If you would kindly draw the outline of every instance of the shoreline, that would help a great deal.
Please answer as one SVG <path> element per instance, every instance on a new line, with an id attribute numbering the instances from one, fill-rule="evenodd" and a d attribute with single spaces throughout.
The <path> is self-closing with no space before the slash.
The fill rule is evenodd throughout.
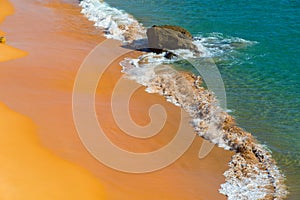
<path id="1" fill-rule="evenodd" d="M 190 90 L 196 93 L 191 97 L 182 87 L 181 77 L 186 75 L 176 75 L 173 73 L 156 73 L 154 65 L 150 63 L 150 68 L 145 64 L 139 63 L 144 59 L 142 58 L 138 61 L 135 59 L 123 66 L 123 71 L 128 75 L 129 79 L 133 80 L 147 87 L 146 91 L 152 91 L 149 93 L 158 93 L 176 105 L 180 105 L 186 111 L 190 114 L 195 131 L 201 136 L 226 149 L 231 149 L 235 154 L 229 164 L 230 168 L 224 174 L 226 177 L 226 183 L 222 184 L 220 192 L 230 198 L 252 198 L 259 199 L 264 198 L 269 199 L 276 198 L 281 199 L 286 198 L 288 192 L 284 183 L 285 177 L 278 168 L 275 161 L 269 151 L 256 141 L 251 134 L 236 126 L 234 119 L 225 112 L 220 112 L 219 108 L 209 101 L 210 97 L 205 97 L 206 92 L 196 83 L 197 81 L 192 78 Z M 145 37 L 145 28 L 137 21 L 133 18 L 127 22 L 123 21 L 129 17 L 126 12 L 117 10 L 105 3 L 101 3 L 96 0 L 81 1 L 82 11 L 89 20 L 95 22 L 95 26 L 106 30 L 106 36 L 124 42 L 125 44 L 133 42 L 131 45 L 140 39 Z M 211 120 L 213 118 L 211 126 L 216 126 L 216 131 L 212 133 L 205 131 Z M 240 192 L 244 190 L 249 190 L 246 195 Z M 201 101 L 194 101 L 195 98 Z M 201 91 L 197 95 L 197 90 Z M 208 114 L 203 116 L 203 112 Z M 212 116 L 208 113 L 214 113 Z M 154 55 L 152 59 L 157 56 Z M 157 65 L 163 63 L 159 62 Z"/>
<path id="2" fill-rule="evenodd" d="M 74 5 L 60 3 L 48 5 L 50 9 L 30 2 L 26 4 L 18 0 L 12 0 L 16 5 L 16 13 L 5 21 L 3 25 L 14 42 L 30 54 L 22 59 L 1 63 L 0 86 L 0 101 L 6 103 L 13 109 L 30 117 L 38 127 L 38 134 L 43 146 L 62 158 L 85 168 L 97 177 L 98 181 L 104 184 L 108 199 L 151 199 L 155 198 L 178 199 L 225 199 L 225 196 L 218 193 L 220 183 L 224 182 L 225 178 L 222 174 L 226 169 L 232 153 L 216 147 L 206 159 L 199 160 L 197 156 L 202 140 L 198 136 L 191 148 L 173 165 L 157 172 L 140 176 L 127 174 L 115 171 L 104 166 L 93 158 L 83 147 L 75 130 L 72 117 L 71 102 L 72 88 L 76 73 L 83 59 L 90 50 L 103 39 L 97 34 L 76 33 L 76 27 L 74 23 L 82 25 L 89 24 L 88 31 L 95 28 L 80 13 L 76 14 L 80 9 Z M 138 111 L 133 113 L 134 118 L 141 119 L 140 123 L 145 123 L 148 119 L 147 115 L 138 113 L 147 113 L 147 106 L 142 105 L 150 105 L 154 102 L 159 102 L 170 108 L 170 115 L 175 112 L 176 108 L 168 103 L 161 97 L 141 91 L 134 105 L 138 105 Z M 118 129 L 111 137 L 117 139 L 116 143 L 125 148 L 132 148 L 131 141 L 125 137 L 117 138 Z M 124 57 L 113 62 L 110 68 L 111 77 L 116 78 L 121 75 L 119 63 Z M 106 100 L 110 98 L 107 92 L 113 85 L 112 79 L 107 79 L 104 85 L 108 87 L 104 90 L 100 90 L 97 97 Z M 102 113 L 108 111 L 108 101 L 101 101 L 97 106 L 97 112 Z M 111 117 L 100 119 L 108 131 L 112 132 L 111 126 L 113 122 Z M 39 29 L 19 35 L 23 30 L 20 24 L 28 24 L 26 29 L 34 28 L 34 25 L 39 25 Z M 22 10 L 22 6 L 43 11 L 43 16 L 36 11 L 29 14 Z M 70 38 L 68 30 L 56 28 L 68 24 L 75 30 Z M 150 145 L 160 141 L 168 140 L 171 135 L 167 135 L 159 140 L 153 140 Z M 74 21 L 62 21 L 67 16 L 75 17 Z M 46 18 L 55 14 L 58 15 L 53 22 Z M 170 120 L 166 133 L 174 128 Z M 140 148 L 146 150 L 141 142 Z M 19 22 L 14 24 L 14 20 Z"/>

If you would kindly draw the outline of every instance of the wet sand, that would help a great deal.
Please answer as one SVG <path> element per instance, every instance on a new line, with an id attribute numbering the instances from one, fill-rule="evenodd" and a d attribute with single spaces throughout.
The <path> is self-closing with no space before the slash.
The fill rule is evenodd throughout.
<path id="1" fill-rule="evenodd" d="M 76 73 L 87 54 L 100 42 L 104 40 L 100 35 L 100 31 L 96 30 L 80 13 L 75 1 L 47 1 L 43 4 L 32 1 L 24 2 L 20 0 L 11 0 L 15 7 L 15 14 L 9 17 L 0 25 L 0 29 L 5 31 L 9 39 L 7 44 L 28 52 L 28 56 L 15 60 L 0 63 L 0 102 L 3 102 L 12 109 L 29 117 L 35 123 L 37 136 L 30 136 L 23 130 L 22 126 L 14 125 L 20 128 L 14 134 L 9 134 L 5 137 L 13 142 L 19 136 L 36 142 L 38 136 L 40 144 L 38 148 L 28 149 L 28 155 L 39 158 L 27 164 L 37 170 L 40 170 L 40 163 L 54 162 L 42 152 L 46 152 L 56 159 L 55 163 L 66 162 L 65 166 L 60 168 L 58 163 L 54 174 L 61 178 L 56 186 L 49 186 L 48 194 L 61 194 L 63 188 L 76 194 L 79 185 L 88 185 L 93 194 L 95 188 L 103 186 L 108 199 L 118 200 L 151 199 L 227 199 L 218 193 L 219 185 L 225 181 L 222 174 L 226 169 L 232 153 L 216 148 L 204 159 L 199 160 L 197 156 L 203 140 L 197 137 L 190 149 L 177 161 L 169 167 L 156 172 L 139 175 L 123 173 L 106 167 L 91 156 L 82 145 L 75 128 L 72 116 L 72 91 Z M 132 117 L 140 124 L 145 124 L 149 121 L 148 114 L 149 106 L 155 103 L 161 104 L 167 109 L 168 119 L 166 125 L 159 135 L 147 140 L 132 139 L 124 134 L 116 125 L 112 117 L 110 103 L 112 89 L 121 75 L 119 63 L 124 56 L 112 63 L 99 85 L 96 97 L 96 109 L 99 121 L 110 139 L 122 148 L 133 151 L 146 152 L 159 148 L 172 138 L 177 129 L 179 108 L 172 105 L 159 96 L 146 93 L 142 89 L 137 92 L 130 104 Z M 75 179 L 70 179 L 63 183 L 65 171 L 69 169 L 81 174 Z M 35 182 L 54 176 L 53 174 L 36 173 L 29 177 Z M 17 171 L 7 171 L 6 174 L 16 175 L 26 173 L 24 169 L 14 169 Z M 8 154 L 7 159 L 0 162 L 9 163 L 13 160 L 22 159 Z M 12 181 L 10 185 L 14 190 L 19 191 L 18 182 Z M 24 123 L 31 127 L 33 122 L 20 122 L 16 114 L 14 123 Z M 23 193 L 31 196 L 34 192 L 34 185 Z M 15 145 L 15 151 L 21 151 L 22 145 Z M 6 188 L 2 187 L 0 192 L 6 195 Z M 135 51 L 126 56 L 138 56 Z M 23 179 L 21 183 L 26 184 L 29 179 Z M 5 116 L 8 111 L 1 111 Z M 99 181 L 94 184 L 94 178 Z M 36 134 L 33 130 L 30 134 Z M 2 185 L 8 185 L 4 181 Z M 81 189 L 82 193 L 87 192 Z"/>
<path id="2" fill-rule="evenodd" d="M 21 50 L 8 45 L 2 44 L 0 42 L 0 62 L 9 61 L 7 60 L 15 59 L 26 56 L 27 54 L 27 52 Z M 6 0 L 0 0 L 0 6 L 1 4 L 0 11 L 0 23 L 8 16 L 13 14 L 14 13 L 14 9 L 12 5 Z M 5 32 L 3 32 L 0 28 L 0 37 L 5 36 Z"/>

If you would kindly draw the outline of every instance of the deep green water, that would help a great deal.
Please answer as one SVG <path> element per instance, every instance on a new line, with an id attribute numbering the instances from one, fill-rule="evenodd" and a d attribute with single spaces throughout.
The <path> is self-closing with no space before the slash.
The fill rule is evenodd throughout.
<path id="1" fill-rule="evenodd" d="M 234 37 L 242 38 L 256 43 L 245 48 L 239 48 L 232 50 L 227 50 L 216 56 L 217 64 L 221 73 L 226 87 L 228 108 L 234 111 L 230 114 L 235 116 L 239 125 L 257 137 L 260 142 L 267 145 L 272 151 L 274 156 L 287 178 L 290 194 L 289 199 L 296 200 L 300 198 L 300 57 L 300 0 L 254 0 L 250 1 L 200 0 L 133 0 L 129 1 L 107 0 L 110 5 L 124 10 L 130 13 L 147 27 L 156 24 L 170 24 L 183 26 L 196 36 L 213 36 L 219 39 L 217 45 L 222 45 Z"/>

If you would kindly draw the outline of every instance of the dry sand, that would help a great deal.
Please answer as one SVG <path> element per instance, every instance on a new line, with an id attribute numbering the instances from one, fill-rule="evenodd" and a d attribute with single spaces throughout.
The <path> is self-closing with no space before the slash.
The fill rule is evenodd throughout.
<path id="1" fill-rule="evenodd" d="M 27 52 L 21 50 L 8 45 L 2 44 L 0 42 L 0 62 L 9 61 L 7 60 L 16 59 L 27 55 Z M 13 14 L 14 13 L 14 9 L 12 5 L 6 0 L 0 0 L 0 6 L 1 4 L 0 11 L 0 23 L 8 16 Z M 0 28 L 0 37 L 3 36 L 5 36 L 5 32 L 3 32 Z"/>
<path id="2" fill-rule="evenodd" d="M 105 199 L 103 186 L 100 181 L 89 172 L 81 167 L 60 158 L 45 148 L 41 146 L 36 130 L 37 129 L 33 122 L 28 118 L 12 111 L 0 102 L 0 137 L 1 153 L 0 162 L 1 166 L 0 174 L 1 178 L 0 185 L 0 199 L 5 200 L 52 199 L 62 200 L 69 199 Z"/>
<path id="3" fill-rule="evenodd" d="M 8 43 L 29 53 L 27 57 L 0 63 L 0 100 L 14 110 L 27 116 L 30 120 L 9 110 L 1 104 L 0 108 L 1 134 L 9 142 L 14 144 L 14 148 L 4 145 L 9 143 L 4 142 L 1 148 L 1 156 L 5 154 L 5 160 L 0 160 L 1 166 L 13 166 L 0 171 L 10 177 L 10 182 L 4 180 L 0 184 L 0 195 L 7 199 L 22 199 L 20 198 L 8 198 L 4 195 L 19 194 L 25 199 L 30 199 L 38 190 L 43 191 L 44 196 L 37 199 L 46 199 L 52 195 L 62 196 L 66 193 L 72 193 L 80 195 L 92 195 L 84 199 L 93 199 L 102 195 L 102 184 L 109 200 L 143 200 L 164 199 L 180 200 L 223 199 L 227 198 L 218 193 L 219 185 L 225 181 L 222 174 L 226 169 L 232 153 L 216 148 L 204 159 L 199 160 L 197 156 L 203 140 L 197 137 L 192 146 L 180 159 L 170 166 L 154 173 L 142 174 L 129 174 L 116 171 L 105 166 L 92 157 L 86 150 L 82 144 L 75 129 L 72 116 L 72 91 L 76 73 L 86 55 L 100 42 L 104 39 L 96 29 L 79 13 L 80 9 L 76 6 L 65 4 L 60 1 L 47 1 L 43 4 L 33 1 L 12 0 L 15 10 L 15 14 L 5 19 L 0 28 L 4 30 L 9 38 Z M 147 140 L 139 140 L 128 137 L 116 126 L 111 113 L 110 102 L 112 88 L 121 75 L 119 63 L 124 56 L 112 63 L 100 83 L 96 97 L 96 109 L 100 123 L 114 143 L 125 149 L 134 151 L 145 152 L 161 147 L 175 135 L 171 134 L 177 131 L 179 108 L 167 103 L 161 96 L 148 94 L 142 90 L 138 91 L 131 102 L 131 114 L 137 123 L 145 124 L 149 121 L 148 114 L 148 107 L 154 103 L 163 104 L 167 111 L 168 119 L 166 125 L 159 135 Z M 7 127 L 6 116 L 11 115 L 11 123 L 15 125 Z M 126 56 L 138 56 L 135 51 Z M 24 146 L 32 144 L 31 147 L 24 150 Z M 20 156 L 18 152 L 26 153 L 26 156 Z M 50 180 L 49 184 L 43 180 Z M 12 156 L 12 151 L 17 153 Z"/>

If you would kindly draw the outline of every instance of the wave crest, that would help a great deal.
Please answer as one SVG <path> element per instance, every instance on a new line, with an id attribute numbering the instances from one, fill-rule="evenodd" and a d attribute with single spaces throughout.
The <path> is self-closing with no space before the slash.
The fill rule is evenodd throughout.
<path id="1" fill-rule="evenodd" d="M 121 10 L 112 7 L 108 4 L 102 1 L 96 0 L 84 0 L 79 3 L 82 8 L 81 12 L 91 21 L 95 22 L 95 26 L 104 30 L 105 36 L 108 38 L 122 41 L 125 43 L 129 43 L 135 40 L 145 38 L 146 32 L 144 28 L 134 17 L 127 13 Z"/>

